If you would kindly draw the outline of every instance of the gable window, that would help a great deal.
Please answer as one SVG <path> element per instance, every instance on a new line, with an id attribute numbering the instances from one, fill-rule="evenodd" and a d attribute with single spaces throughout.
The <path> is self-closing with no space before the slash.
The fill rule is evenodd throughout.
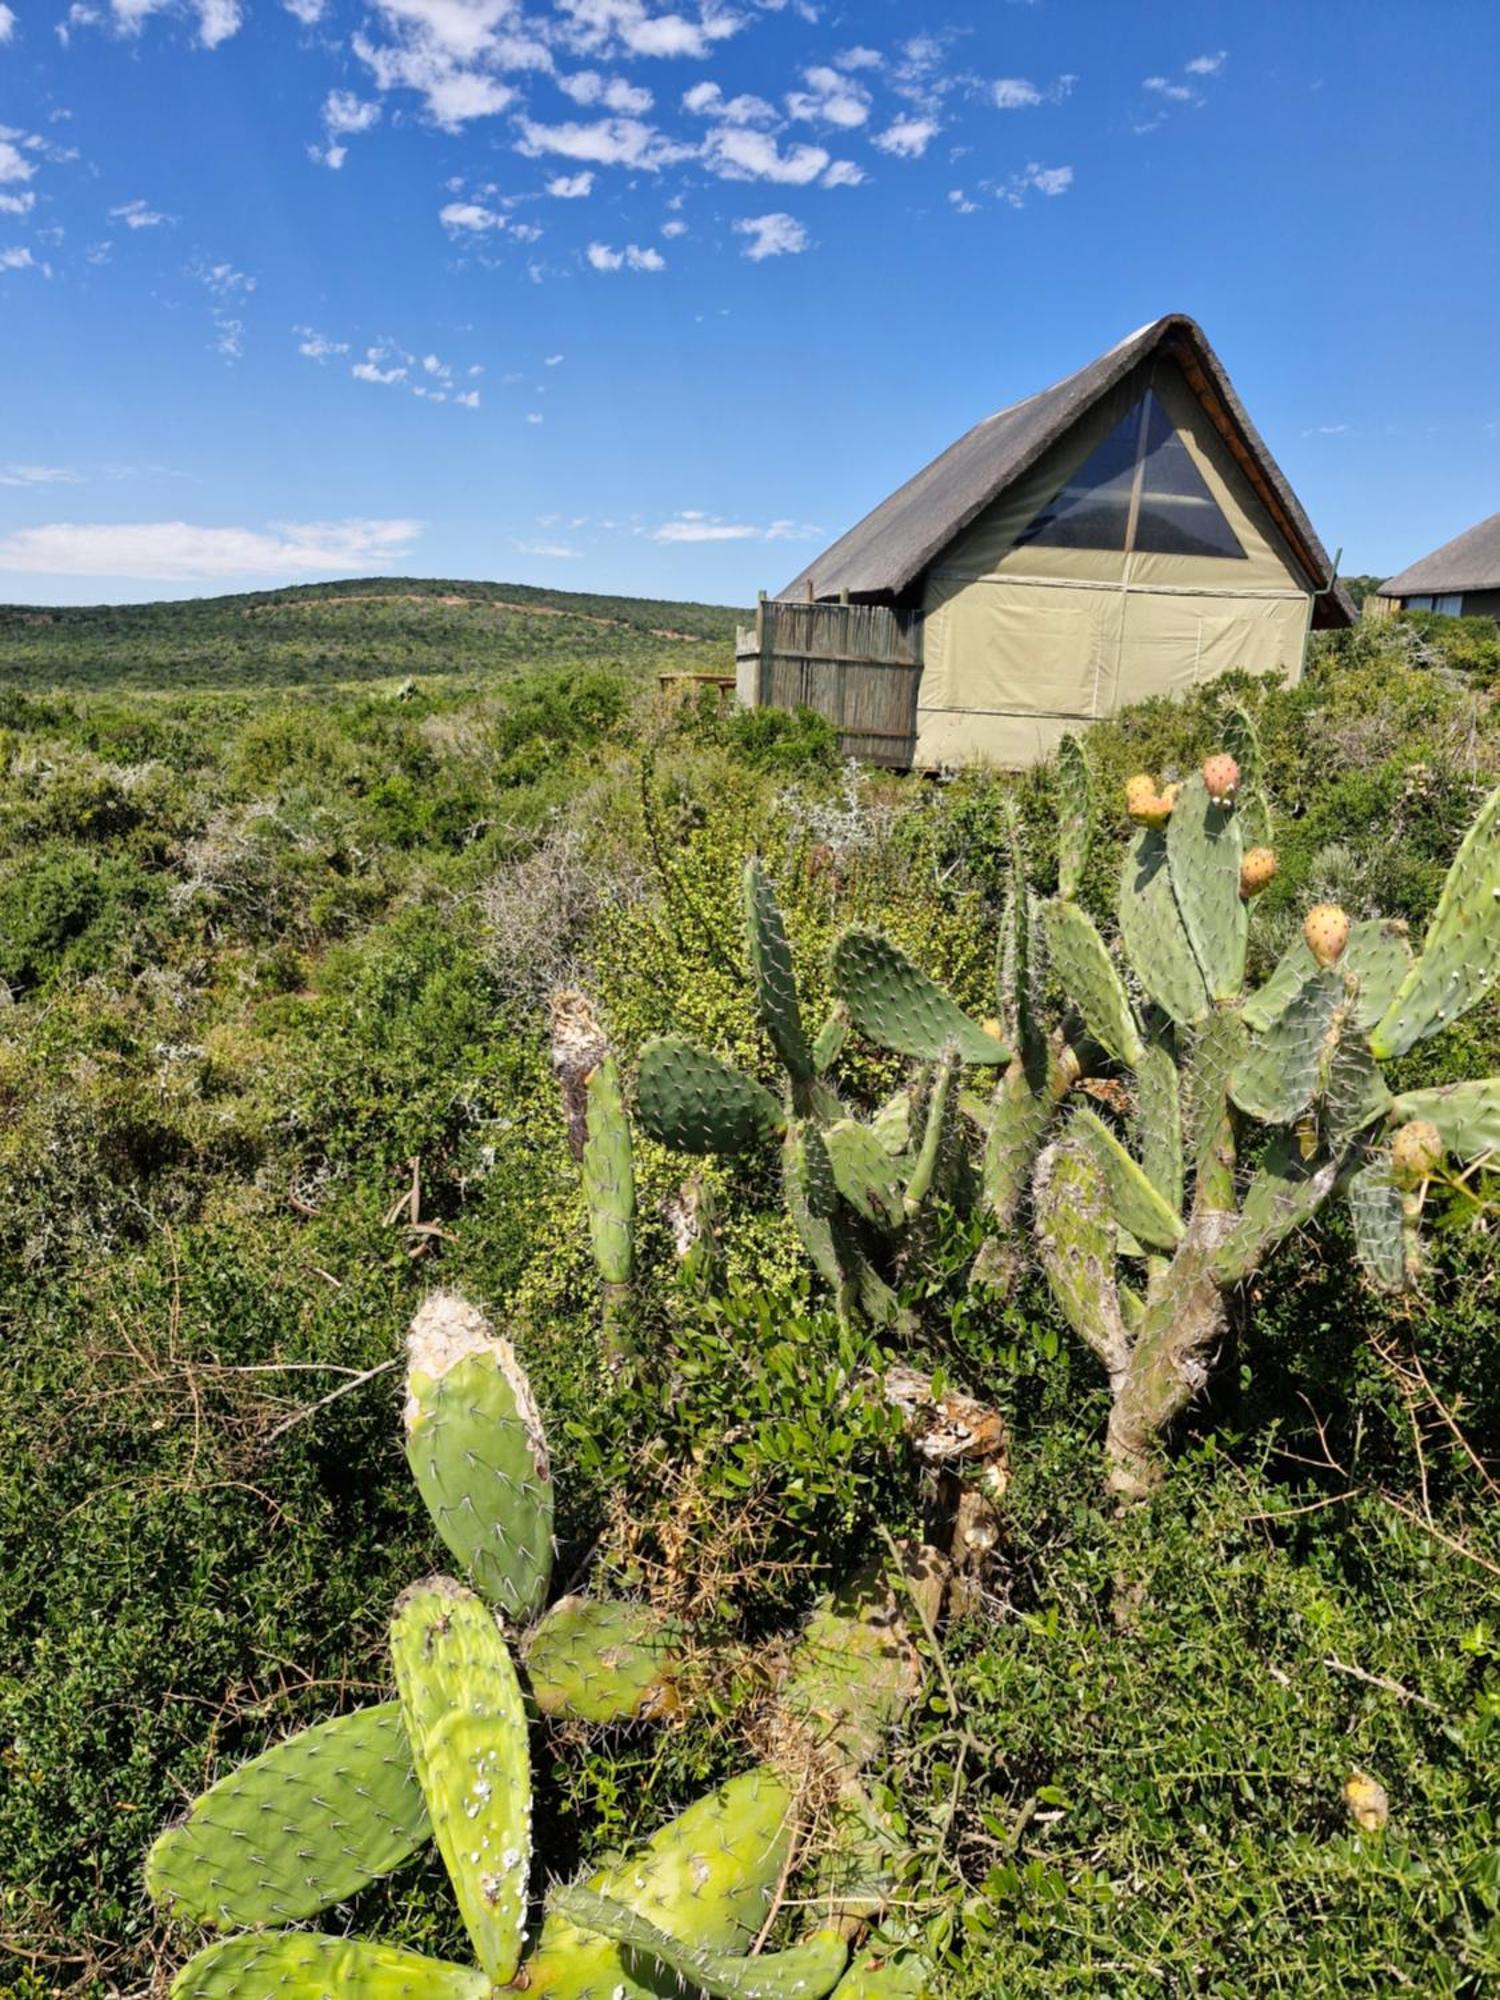
<path id="1" fill-rule="evenodd" d="M 1206 556 L 1244 560 L 1244 551 L 1159 398 L 1150 390 L 1080 465 L 1017 539 L 1017 545 Z"/>

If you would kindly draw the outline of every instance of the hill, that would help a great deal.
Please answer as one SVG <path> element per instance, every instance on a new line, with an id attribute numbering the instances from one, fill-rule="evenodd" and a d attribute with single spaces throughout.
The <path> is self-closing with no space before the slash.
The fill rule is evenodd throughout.
<path id="1" fill-rule="evenodd" d="M 548 590 L 518 584 L 379 577 L 193 600 L 92 607 L 0 606 L 0 679 L 14 686 L 78 691 L 105 687 L 150 690 L 292 686 L 439 674 L 488 677 L 561 662 L 645 669 L 662 661 L 698 671 L 727 670 L 736 621 L 745 615 L 728 607 Z"/>

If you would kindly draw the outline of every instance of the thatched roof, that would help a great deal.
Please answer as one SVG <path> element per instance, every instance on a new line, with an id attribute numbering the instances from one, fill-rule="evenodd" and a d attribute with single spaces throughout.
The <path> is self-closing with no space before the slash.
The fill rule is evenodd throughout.
<path id="1" fill-rule="evenodd" d="M 1228 377 L 1196 322 L 1176 313 L 1143 328 L 1073 375 L 981 422 L 883 502 L 777 594 L 783 598 L 835 598 L 846 591 L 856 600 L 900 598 L 956 536 L 997 496 L 1025 473 L 1090 407 L 1141 362 L 1159 352 L 1177 363 L 1288 543 L 1312 590 L 1326 590 L 1332 566 L 1293 492 L 1246 413 Z M 1340 587 L 1316 600 L 1314 626 L 1353 624 L 1353 605 Z"/>
<path id="2" fill-rule="evenodd" d="M 1379 586 L 1377 594 L 1384 597 L 1446 594 L 1500 589 L 1500 513 L 1496 513 L 1460 534 Z"/>

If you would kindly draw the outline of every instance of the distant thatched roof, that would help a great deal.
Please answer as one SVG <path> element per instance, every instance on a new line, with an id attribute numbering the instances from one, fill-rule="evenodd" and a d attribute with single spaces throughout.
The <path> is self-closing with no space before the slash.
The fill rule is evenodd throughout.
<path id="1" fill-rule="evenodd" d="M 1500 513 L 1496 513 L 1465 531 L 1379 586 L 1377 594 L 1384 597 L 1402 597 L 1500 589 Z"/>
<path id="2" fill-rule="evenodd" d="M 1092 405 L 1146 358 L 1159 351 L 1177 363 L 1288 543 L 1313 590 L 1326 590 L 1332 567 L 1296 497 L 1246 413 L 1223 368 L 1196 322 L 1176 313 L 1139 330 L 1074 375 L 982 421 L 871 512 L 778 594 L 788 598 L 835 598 L 846 590 L 855 599 L 898 598 L 985 507 L 1026 472 Z M 1314 626 L 1353 624 L 1353 606 L 1340 586 L 1316 601 Z"/>

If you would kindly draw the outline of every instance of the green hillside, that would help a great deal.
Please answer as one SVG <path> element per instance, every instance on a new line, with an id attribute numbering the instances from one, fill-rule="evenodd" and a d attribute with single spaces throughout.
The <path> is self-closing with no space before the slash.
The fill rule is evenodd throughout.
<path id="1" fill-rule="evenodd" d="M 658 665 L 692 671 L 728 671 L 735 625 L 744 615 L 729 607 L 545 590 L 526 585 L 380 577 L 184 601 L 93 607 L 0 606 L 0 680 L 20 687 L 79 690 L 108 687 L 150 690 L 317 685 L 437 674 L 487 677 L 566 661 L 644 670 Z"/>

